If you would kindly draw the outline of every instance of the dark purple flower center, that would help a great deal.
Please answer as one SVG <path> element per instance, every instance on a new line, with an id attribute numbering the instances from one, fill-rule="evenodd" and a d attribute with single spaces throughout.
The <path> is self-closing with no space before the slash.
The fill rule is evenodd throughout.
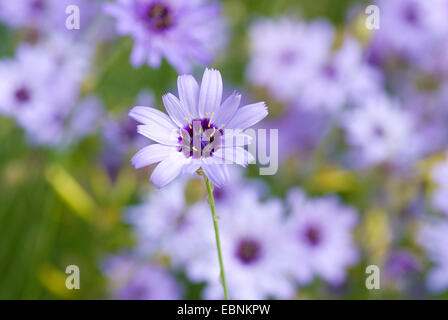
<path id="1" fill-rule="evenodd" d="M 406 22 L 411 25 L 417 25 L 419 21 L 419 16 L 418 9 L 415 5 L 415 4 L 410 3 L 404 10 L 403 15 Z"/>
<path id="2" fill-rule="evenodd" d="M 261 255 L 261 246 L 259 242 L 252 239 L 243 239 L 239 244 L 236 249 L 235 253 L 238 259 L 244 264 L 248 265 L 253 263 L 260 259 Z"/>
<path id="3" fill-rule="evenodd" d="M 292 50 L 286 50 L 280 54 L 280 62 L 285 65 L 290 65 L 294 63 L 297 59 L 298 58 L 298 54 L 296 51 Z"/>
<path id="4" fill-rule="evenodd" d="M 45 5 L 43 0 L 33 0 L 30 5 L 32 10 L 40 12 L 44 10 Z"/>
<path id="5" fill-rule="evenodd" d="M 26 103 L 31 99 L 31 95 L 29 90 L 25 87 L 21 87 L 17 90 L 16 90 L 14 95 L 17 102 L 21 104 Z"/>
<path id="6" fill-rule="evenodd" d="M 196 159 L 201 158 L 207 158 L 211 156 L 221 144 L 221 137 L 223 133 L 223 129 L 218 129 L 215 125 L 211 124 L 211 120 L 207 118 L 203 119 L 194 119 L 191 124 L 187 125 L 184 129 L 179 129 L 179 135 L 178 139 L 181 144 L 178 152 L 183 152 L 186 157 L 192 157 Z"/>
<path id="7" fill-rule="evenodd" d="M 335 79 L 337 76 L 337 71 L 336 67 L 332 64 L 331 63 L 326 65 L 325 65 L 322 71 L 323 74 L 326 78 L 331 79 Z"/>
<path id="8" fill-rule="evenodd" d="M 380 138 L 384 137 L 385 133 L 384 128 L 382 126 L 378 125 L 374 127 L 373 132 L 376 137 Z"/>
<path id="9" fill-rule="evenodd" d="M 308 225 L 305 230 L 304 233 L 304 237 L 307 242 L 311 247 L 315 247 L 319 245 L 322 241 L 322 232 L 320 228 L 318 226 L 314 225 Z"/>
<path id="10" fill-rule="evenodd" d="M 173 26 L 174 22 L 172 12 L 170 8 L 167 5 L 157 2 L 148 7 L 146 14 L 146 18 L 149 25 L 151 29 L 158 31 L 164 31 L 168 29 Z"/>

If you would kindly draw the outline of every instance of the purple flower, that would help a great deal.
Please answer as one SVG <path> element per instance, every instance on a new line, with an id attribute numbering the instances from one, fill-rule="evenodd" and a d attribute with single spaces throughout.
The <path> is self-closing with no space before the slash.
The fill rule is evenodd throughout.
<path id="1" fill-rule="evenodd" d="M 112 257 L 106 260 L 103 270 L 108 277 L 111 284 L 111 288 L 114 292 L 113 296 L 117 299 L 148 300 L 176 300 L 181 298 L 181 290 L 174 277 L 173 277 L 162 268 L 150 262 L 140 262 L 136 256 L 123 254 L 118 256 Z"/>
<path id="2" fill-rule="evenodd" d="M 53 33 L 55 29 L 59 32 L 65 32 L 65 35 L 76 34 L 81 30 L 85 30 L 91 20 L 98 12 L 100 1 L 96 0 L 24 0 L 16 1 L 0 0 L 0 21 L 12 28 L 32 28 L 39 32 Z M 69 15 L 66 12 L 66 8 L 71 5 L 75 5 L 79 7 L 80 13 L 80 30 L 70 30 L 66 29 L 66 20 Z"/>
<path id="3" fill-rule="evenodd" d="M 321 110 L 332 113 L 336 112 L 349 104 L 356 104 L 380 93 L 382 89 L 381 85 L 382 81 L 381 75 L 378 70 L 367 64 L 364 60 L 362 49 L 360 44 L 352 38 L 347 38 L 344 42 L 341 48 L 328 57 L 324 63 L 320 65 L 314 74 L 310 76 L 299 96 L 297 105 L 301 107 L 313 110 Z"/>
<path id="4" fill-rule="evenodd" d="M 373 46 L 374 54 L 381 59 L 391 56 L 398 55 L 412 62 L 430 59 L 432 52 L 445 40 L 448 33 L 448 5 L 446 0 L 423 1 L 417 0 L 382 0 L 378 2 L 381 12 L 380 29 L 373 32 Z"/>
<path id="5" fill-rule="evenodd" d="M 101 111 L 101 103 L 97 98 L 89 97 L 79 103 L 80 85 L 86 76 L 90 66 L 91 50 L 81 43 L 77 43 L 58 34 L 56 34 L 46 40 L 36 45 L 23 44 L 18 47 L 15 58 L 0 60 L 0 112 L 16 119 L 18 124 L 24 128 L 31 143 L 62 147 L 92 132 L 98 122 Z"/>
<path id="6" fill-rule="evenodd" d="M 278 21 L 265 19 L 257 21 L 250 29 L 251 52 L 251 58 L 247 73 L 248 79 L 255 85 L 267 88 L 273 96 L 283 102 L 292 102 L 300 96 L 300 92 L 304 85 L 310 81 L 310 77 L 324 64 L 331 49 L 333 38 L 333 27 L 326 22 L 317 21 L 308 25 L 285 18 Z"/>
<path id="7" fill-rule="evenodd" d="M 186 183 L 185 179 L 180 179 L 167 186 L 164 190 L 156 190 L 148 195 L 147 199 L 144 203 L 131 207 L 127 209 L 127 221 L 134 227 L 137 237 L 137 251 L 144 255 L 150 255 L 154 253 L 158 250 L 165 250 L 166 242 L 171 240 L 182 226 L 186 213 L 185 187 Z M 183 250 L 184 246 L 178 248 Z"/>
<path id="8" fill-rule="evenodd" d="M 346 268 L 355 264 L 358 259 L 358 253 L 352 239 L 352 232 L 357 222 L 357 213 L 352 208 L 342 205 L 337 199 L 332 197 L 313 199 L 307 199 L 299 189 L 291 189 L 288 195 L 288 200 L 291 207 L 291 212 L 288 218 L 286 229 L 288 250 L 289 270 L 298 282 L 302 284 L 308 284 L 316 276 L 320 276 L 331 284 L 338 285 L 344 281 L 346 276 Z"/>
<path id="9" fill-rule="evenodd" d="M 429 272 L 427 279 L 427 285 L 430 290 L 434 292 L 441 292 L 448 289 L 448 253 L 447 249 L 448 237 L 448 221 L 440 219 L 439 220 L 431 221 L 425 224 L 421 229 L 418 236 L 418 240 L 420 244 L 425 250 L 428 257 L 436 266 Z"/>
<path id="10" fill-rule="evenodd" d="M 361 166 L 367 166 L 376 165 L 382 163 L 401 164 L 406 163 L 415 158 L 419 151 L 419 146 L 413 138 L 414 120 L 410 114 L 384 97 L 378 97 L 374 99 L 369 99 L 360 107 L 346 112 L 341 121 L 342 125 L 346 132 L 348 142 L 356 151 L 357 156 Z"/>
<path id="11" fill-rule="evenodd" d="M 125 35 L 131 35 L 135 42 L 131 57 L 131 64 L 136 67 L 146 62 L 153 68 L 159 67 L 163 56 L 181 73 L 186 73 L 190 72 L 192 61 L 205 65 L 212 63 L 214 47 L 210 44 L 219 41 L 219 28 L 220 24 L 219 15 L 220 7 L 216 4 L 206 4 L 201 0 L 186 1 L 172 0 L 119 0 L 113 4 L 105 4 L 104 11 L 117 19 L 117 33 Z"/>
<path id="12" fill-rule="evenodd" d="M 265 299 L 271 297 L 287 299 L 294 297 L 295 289 L 293 283 L 287 278 L 285 259 L 285 253 L 283 249 L 286 245 L 282 227 L 283 219 L 283 207 L 281 202 L 277 200 L 268 200 L 262 204 L 254 192 L 242 192 L 232 201 L 222 205 L 217 209 L 220 213 L 220 230 L 223 258 L 225 265 L 229 295 L 234 299 Z M 222 289 L 219 279 L 219 267 L 216 255 L 214 235 L 210 227 L 212 222 L 208 221 L 209 227 L 196 228 L 196 235 L 201 234 L 200 246 L 190 258 L 185 267 L 188 276 L 194 281 L 208 281 L 204 293 L 204 297 L 208 299 L 223 299 Z M 210 212 L 206 203 L 202 203 L 193 208 L 201 218 Z"/>
<path id="13" fill-rule="evenodd" d="M 448 159 L 442 163 L 435 166 L 432 171 L 431 174 L 433 180 L 436 184 L 437 188 L 434 192 L 432 199 L 432 203 L 435 208 L 441 212 L 448 215 Z M 448 152 L 447 155 L 448 158 Z"/>
<path id="14" fill-rule="evenodd" d="M 387 259 L 386 266 L 387 274 L 391 277 L 396 278 L 400 278 L 405 277 L 414 272 L 420 269 L 420 264 L 416 257 L 410 252 L 402 250 L 396 250 L 389 253 Z"/>
<path id="15" fill-rule="evenodd" d="M 235 92 L 222 103 L 222 81 L 220 72 L 216 70 L 206 69 L 200 87 L 191 75 L 183 75 L 178 77 L 178 87 L 179 99 L 170 93 L 163 96 L 163 101 L 169 116 L 153 108 L 136 106 L 128 114 L 143 125 L 138 125 L 138 132 L 157 143 L 141 149 L 131 160 L 132 164 L 138 169 L 160 161 L 151 176 L 151 181 L 159 188 L 167 184 L 182 172 L 196 172 L 200 167 L 215 186 L 221 186 L 228 180 L 228 170 L 225 164 L 234 163 L 245 166 L 253 160 L 253 156 L 242 147 L 250 142 L 249 136 L 242 133 L 241 131 L 255 124 L 264 118 L 268 114 L 266 106 L 263 102 L 252 104 L 239 108 L 241 96 Z"/>

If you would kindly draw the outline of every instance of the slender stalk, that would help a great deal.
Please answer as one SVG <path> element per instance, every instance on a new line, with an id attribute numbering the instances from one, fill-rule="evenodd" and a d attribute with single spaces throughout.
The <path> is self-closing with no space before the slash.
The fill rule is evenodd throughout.
<path id="1" fill-rule="evenodd" d="M 213 193 L 213 188 L 211 182 L 203 172 L 199 173 L 203 176 L 206 186 L 209 198 L 209 202 L 211 209 L 213 221 L 215 233 L 218 255 L 220 267 L 221 278 L 224 291 L 225 300 L 230 300 L 228 295 L 225 275 L 223 261 L 222 257 L 220 241 L 218 225 L 218 218 L 216 215 L 214 198 Z"/>

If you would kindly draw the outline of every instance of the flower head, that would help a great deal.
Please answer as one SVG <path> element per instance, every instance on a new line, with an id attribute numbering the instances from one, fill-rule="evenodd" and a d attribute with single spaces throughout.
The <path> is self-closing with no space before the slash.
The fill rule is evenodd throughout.
<path id="1" fill-rule="evenodd" d="M 248 189 L 240 191 L 240 196 L 229 202 L 218 207 L 221 216 L 220 221 L 220 233 L 222 240 L 222 251 L 226 272 L 230 275 L 227 279 L 229 294 L 233 299 L 265 299 L 271 297 L 287 299 L 293 297 L 295 291 L 292 282 L 288 280 L 284 249 L 287 241 L 283 231 L 283 204 L 278 200 L 269 200 L 265 202 L 261 202 L 253 190 Z M 214 235 L 210 228 L 197 228 L 195 234 L 191 233 L 190 238 L 201 234 L 200 250 L 196 249 L 196 255 L 192 255 L 186 264 L 187 275 L 194 281 L 208 281 L 203 295 L 209 299 L 222 299 L 222 289 L 219 280 L 219 267 L 214 248 Z M 193 208 L 202 218 L 209 210 L 206 203 L 201 203 Z"/>
<path id="2" fill-rule="evenodd" d="M 354 210 L 341 204 L 334 198 L 308 199 L 299 189 L 292 189 L 287 196 L 292 211 L 288 218 L 286 230 L 289 239 L 288 244 L 290 252 L 290 271 L 299 283 L 305 284 L 310 282 L 316 274 L 332 284 L 339 285 L 345 278 L 345 269 L 355 263 L 359 257 L 353 242 L 351 233 L 357 222 L 357 215 Z"/>
<path id="3" fill-rule="evenodd" d="M 425 250 L 429 259 L 434 262 L 435 266 L 430 272 L 427 279 L 427 285 L 430 290 L 436 292 L 445 291 L 448 287 L 448 252 L 446 249 L 446 245 L 448 242 L 448 222 L 441 219 L 439 220 L 430 221 L 423 226 L 419 233 L 418 238 L 420 244 Z"/>
<path id="4" fill-rule="evenodd" d="M 212 62 L 214 48 L 209 43 L 215 43 L 219 37 L 218 29 L 220 24 L 219 17 L 219 6 L 212 4 L 205 5 L 202 0 L 187 1 L 171 0 L 118 0 L 115 4 L 105 4 L 105 12 L 117 19 L 117 31 L 121 34 L 130 35 L 134 38 L 135 44 L 131 57 L 131 61 L 134 66 L 139 66 L 146 62 L 153 68 L 159 67 L 163 56 L 181 73 L 189 72 L 191 62 L 196 61 L 204 65 Z"/>
<path id="5" fill-rule="evenodd" d="M 251 44 L 251 60 L 247 74 L 250 81 L 256 85 L 266 87 L 273 96 L 283 102 L 293 102 L 299 97 L 298 93 L 316 71 L 325 61 L 330 51 L 333 39 L 333 30 L 331 25 L 323 21 L 317 21 L 308 25 L 286 18 L 276 21 L 265 19 L 257 21 L 251 28 L 250 32 Z"/>
<path id="6" fill-rule="evenodd" d="M 170 93 L 163 96 L 163 102 L 169 116 L 153 108 L 137 106 L 130 111 L 130 116 L 143 125 L 138 125 L 138 132 L 157 143 L 143 148 L 130 160 L 137 169 L 154 163 L 160 162 L 151 175 L 151 181 L 158 187 L 162 187 L 171 181 L 182 172 L 194 172 L 201 168 L 210 180 L 218 187 L 223 185 L 228 180 L 228 170 L 225 164 L 234 163 L 245 166 L 254 159 L 243 147 L 250 142 L 250 137 L 240 132 L 263 119 L 268 113 L 264 102 L 247 105 L 239 108 L 241 96 L 235 92 L 222 102 L 222 94 L 223 86 L 220 72 L 212 69 L 206 69 L 204 73 L 200 87 L 191 75 L 182 75 L 178 77 L 178 88 L 179 98 Z"/>
<path id="7" fill-rule="evenodd" d="M 416 139 L 412 139 L 413 136 L 414 120 L 411 114 L 385 98 L 376 98 L 374 99 L 368 99 L 361 107 L 348 111 L 342 121 L 342 125 L 346 131 L 348 143 L 358 151 L 361 164 L 364 166 L 376 165 L 382 163 L 399 164 L 408 161 L 418 155 L 419 147 Z"/>
<path id="8" fill-rule="evenodd" d="M 148 300 L 175 300 L 181 298 L 181 290 L 175 279 L 169 273 L 159 266 L 150 262 L 142 263 L 137 257 L 132 254 L 122 254 L 120 255 L 111 257 L 106 260 L 103 267 L 103 271 L 109 279 L 111 290 L 114 291 L 114 298 L 119 299 Z"/>

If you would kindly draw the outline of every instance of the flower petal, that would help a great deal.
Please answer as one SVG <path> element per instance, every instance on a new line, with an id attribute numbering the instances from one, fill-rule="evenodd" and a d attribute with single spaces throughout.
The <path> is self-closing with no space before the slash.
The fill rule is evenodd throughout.
<path id="1" fill-rule="evenodd" d="M 184 108 L 187 108 L 186 113 L 189 115 L 193 115 L 194 119 L 198 117 L 198 106 L 199 88 L 198 84 L 192 75 L 180 75 L 177 81 L 179 98 Z"/>
<path id="2" fill-rule="evenodd" d="M 170 146 L 159 144 L 152 144 L 141 149 L 132 157 L 131 162 L 136 169 L 144 167 L 163 160 L 168 157 L 172 153 L 177 151 L 176 149 Z"/>
<path id="3" fill-rule="evenodd" d="M 154 108 L 141 106 L 133 107 L 129 113 L 129 116 L 134 119 L 138 122 L 144 124 L 148 124 L 153 122 L 154 120 L 164 124 L 162 126 L 168 126 L 175 127 L 174 123 L 171 120 L 167 115 L 160 111 Z"/>
<path id="4" fill-rule="evenodd" d="M 267 116 L 268 114 L 267 108 L 264 102 L 260 102 L 252 104 L 240 108 L 229 122 L 227 125 L 227 128 L 232 128 L 243 129 L 243 130 L 257 123 Z"/>
<path id="5" fill-rule="evenodd" d="M 183 127 L 187 125 L 188 123 L 188 116 L 183 108 L 179 99 L 172 94 L 168 93 L 162 97 L 163 103 L 168 113 L 171 118 L 179 127 Z"/>
<path id="6" fill-rule="evenodd" d="M 143 125 L 137 125 L 137 132 L 150 139 L 154 141 L 165 145 L 174 146 L 178 146 L 179 142 L 178 138 L 179 136 L 179 132 L 176 127 L 171 126 L 171 127 L 164 126 L 163 124 L 156 121 L 150 121 L 150 123 Z"/>
<path id="7" fill-rule="evenodd" d="M 253 163 L 255 159 L 248 151 L 240 147 L 235 147 L 233 148 L 222 148 L 217 150 L 213 153 L 213 157 L 219 159 L 224 163 L 228 164 L 233 163 L 246 167 L 248 163 Z"/>
<path id="8" fill-rule="evenodd" d="M 241 98 L 241 94 L 237 93 L 238 92 L 233 92 L 224 102 L 219 108 L 215 115 L 215 116 L 212 121 L 214 123 L 219 127 L 223 127 L 227 125 L 227 124 L 232 118 L 235 114 L 240 104 Z"/>
<path id="9" fill-rule="evenodd" d="M 207 177 L 208 177 L 213 184 L 215 186 L 219 188 L 223 186 L 229 179 L 229 174 L 228 170 L 227 165 L 223 164 L 210 164 L 206 165 L 203 165 L 202 168 Z"/>
<path id="10" fill-rule="evenodd" d="M 221 146 L 226 147 L 232 147 L 243 146 L 251 144 L 252 140 L 253 140 L 251 136 L 243 133 L 241 129 L 226 129 L 221 137 Z"/>
<path id="11" fill-rule="evenodd" d="M 178 176 L 181 172 L 183 167 L 186 162 L 186 160 L 181 153 L 177 153 L 172 155 L 161 162 L 157 166 L 152 173 L 150 180 L 157 188 L 161 188 L 170 182 Z"/>
<path id="12" fill-rule="evenodd" d="M 221 103 L 223 86 L 222 81 L 221 75 L 219 71 L 212 69 L 206 69 L 203 76 L 199 96 L 198 109 L 200 118 L 209 117 L 212 112 L 217 112 Z"/>

